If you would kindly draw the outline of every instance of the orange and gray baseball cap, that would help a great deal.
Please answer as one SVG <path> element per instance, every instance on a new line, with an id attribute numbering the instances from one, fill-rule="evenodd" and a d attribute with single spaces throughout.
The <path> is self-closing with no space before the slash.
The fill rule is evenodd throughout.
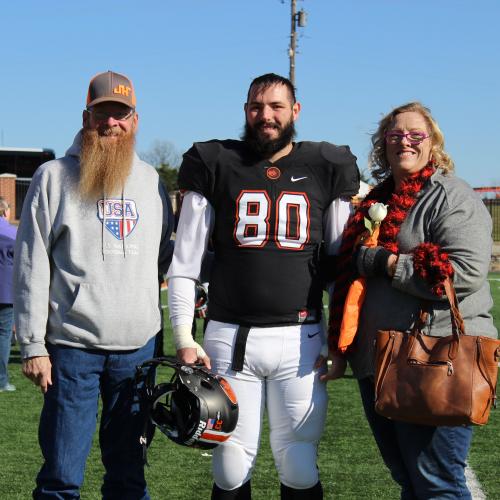
<path id="1" fill-rule="evenodd" d="M 136 104 L 136 97 L 133 85 L 129 78 L 121 74 L 109 71 L 95 75 L 90 82 L 87 97 L 86 106 L 89 108 L 97 104 L 110 101 L 124 104 L 135 110 Z"/>

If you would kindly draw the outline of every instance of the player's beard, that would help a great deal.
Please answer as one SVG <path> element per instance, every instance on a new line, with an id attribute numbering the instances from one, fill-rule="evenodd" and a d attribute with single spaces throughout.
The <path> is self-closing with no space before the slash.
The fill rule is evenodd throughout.
<path id="1" fill-rule="evenodd" d="M 116 132 L 108 128 L 101 137 L 96 130 L 83 128 L 80 158 L 80 171 L 79 192 L 83 198 L 92 200 L 99 196 L 104 195 L 110 196 L 120 194 L 130 173 L 135 149 L 135 135 L 133 131 L 112 137 L 108 137 Z"/>
<path id="2" fill-rule="evenodd" d="M 243 134 L 240 138 L 244 141 L 260 156 L 264 158 L 269 158 L 290 144 L 296 135 L 295 125 L 293 120 L 291 120 L 282 127 L 275 125 L 279 128 L 280 132 L 277 138 L 271 139 L 264 137 L 259 133 L 259 129 L 265 122 L 259 122 L 253 126 L 249 125 L 248 121 L 246 121 Z"/>

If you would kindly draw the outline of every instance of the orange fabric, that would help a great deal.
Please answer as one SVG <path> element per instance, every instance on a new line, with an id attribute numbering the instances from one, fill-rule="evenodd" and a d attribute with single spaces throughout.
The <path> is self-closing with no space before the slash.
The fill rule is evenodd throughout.
<path id="1" fill-rule="evenodd" d="M 353 281 L 349 288 L 344 306 L 342 321 L 340 331 L 340 335 L 338 343 L 338 348 L 340 352 L 345 353 L 347 349 L 352 343 L 357 331 L 360 311 L 366 294 L 366 281 L 364 277 L 360 277 Z"/>
<path id="2" fill-rule="evenodd" d="M 352 343 L 357 332 L 359 321 L 359 317 L 360 313 L 366 293 L 366 279 L 363 277 L 359 277 L 352 282 L 350 286 L 345 300 L 338 344 L 338 348 L 341 353 L 345 353 L 348 348 Z M 369 247 L 377 247 L 380 224 L 377 224 L 370 235 L 369 231 L 364 232 L 360 240 L 360 244 Z"/>

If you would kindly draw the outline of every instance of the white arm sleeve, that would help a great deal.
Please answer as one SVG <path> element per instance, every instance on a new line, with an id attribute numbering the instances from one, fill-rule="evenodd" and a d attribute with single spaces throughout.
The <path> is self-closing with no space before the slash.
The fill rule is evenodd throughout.
<path id="1" fill-rule="evenodd" d="M 353 210 L 351 202 L 345 199 L 337 198 L 331 203 L 326 212 L 324 218 L 324 234 L 325 250 L 328 255 L 337 255 L 339 252 L 342 239 L 342 234 L 346 223 Z"/>
<path id="2" fill-rule="evenodd" d="M 194 316 L 195 292 L 196 294 L 195 287 L 196 281 L 189 278 L 177 277 L 168 279 L 168 291 L 169 315 L 172 326 L 175 327 L 179 325 L 188 325 L 191 327 Z"/>
<path id="3" fill-rule="evenodd" d="M 184 196 L 181 212 L 176 233 L 175 246 L 171 265 L 167 273 L 167 279 L 179 276 L 196 280 L 199 278 L 201 266 L 206 250 L 213 226 L 214 214 L 213 209 L 206 198 L 199 194 L 194 192 L 187 192 Z"/>
<path id="4" fill-rule="evenodd" d="M 213 225 L 214 213 L 213 209 L 206 198 L 196 192 L 187 192 L 184 197 L 176 235 L 175 246 L 171 265 L 167 273 L 168 285 L 169 314 L 172 325 L 175 329 L 180 325 L 191 325 L 194 317 L 195 285 L 199 277 L 201 266 L 206 250 Z"/>
<path id="5" fill-rule="evenodd" d="M 328 255 L 337 255 L 339 252 L 342 240 L 342 234 L 347 221 L 353 210 L 351 202 L 345 199 L 337 198 L 331 203 L 326 212 L 324 218 L 324 234 L 325 250 Z M 334 283 L 328 283 L 327 288 L 330 298 L 332 297 L 334 287 Z"/>

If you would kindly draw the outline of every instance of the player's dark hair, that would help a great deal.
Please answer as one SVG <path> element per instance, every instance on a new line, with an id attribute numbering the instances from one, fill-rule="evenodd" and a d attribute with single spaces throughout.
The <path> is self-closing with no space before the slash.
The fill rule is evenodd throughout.
<path id="1" fill-rule="evenodd" d="M 247 97 L 247 103 L 250 96 L 250 92 L 253 86 L 262 91 L 274 85 L 279 84 L 284 85 L 288 90 L 292 99 L 292 103 L 295 104 L 296 102 L 295 88 L 292 83 L 289 79 L 279 75 L 272 73 L 268 73 L 255 78 L 250 85 L 248 90 Z"/>

